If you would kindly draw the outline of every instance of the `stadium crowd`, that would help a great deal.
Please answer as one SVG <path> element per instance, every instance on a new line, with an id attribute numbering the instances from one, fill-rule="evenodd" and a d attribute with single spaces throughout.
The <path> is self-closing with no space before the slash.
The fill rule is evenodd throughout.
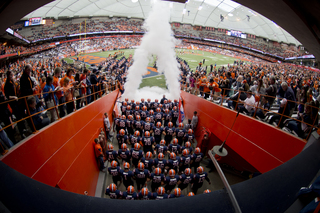
<path id="1" fill-rule="evenodd" d="M 130 31 L 139 32 L 143 31 L 142 26 L 144 21 L 137 19 L 115 18 L 100 18 L 98 19 L 90 19 L 85 22 L 83 19 L 77 21 L 77 19 L 64 21 L 62 23 L 51 26 L 39 26 L 31 28 L 24 28 L 19 32 L 24 36 L 31 41 L 39 39 L 51 38 L 56 36 L 63 37 L 73 34 L 88 32 L 120 31 Z M 176 26 L 172 24 L 173 31 L 175 35 L 180 36 L 202 38 L 224 41 L 238 46 L 244 46 L 275 55 L 286 58 L 289 57 L 295 57 L 310 54 L 310 53 L 304 51 L 300 51 L 296 46 L 287 44 L 281 44 L 261 38 L 250 38 L 244 39 L 228 36 L 225 32 L 221 32 L 216 29 L 213 31 L 206 30 L 205 28 L 190 28 L 186 31 L 184 28 Z"/>

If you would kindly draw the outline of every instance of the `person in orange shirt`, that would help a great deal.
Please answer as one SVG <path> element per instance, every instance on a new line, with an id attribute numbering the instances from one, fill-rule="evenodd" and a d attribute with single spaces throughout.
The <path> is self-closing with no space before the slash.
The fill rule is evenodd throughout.
<path id="1" fill-rule="evenodd" d="M 69 84 L 73 84 L 73 85 L 77 83 L 72 75 L 74 72 L 74 70 L 70 68 L 71 69 L 68 69 L 66 74 L 60 81 L 60 85 L 63 85 L 64 84 L 64 80 L 67 76 L 69 79 Z"/>
<path id="2" fill-rule="evenodd" d="M 207 83 L 207 79 L 203 78 L 201 81 L 201 85 L 203 88 L 204 98 L 207 99 L 208 99 L 210 95 L 210 91 L 209 84 L 211 83 Z"/>
<path id="3" fill-rule="evenodd" d="M 94 145 L 95 157 L 97 158 L 98 166 L 100 171 L 103 171 L 104 167 L 105 168 L 103 159 L 104 155 L 103 154 L 102 147 L 101 147 L 99 138 L 95 138 L 94 140 L 95 144 Z"/>
<path id="4" fill-rule="evenodd" d="M 67 110 L 67 114 L 71 114 L 69 113 L 73 112 L 74 108 L 73 97 L 73 88 L 70 84 L 69 78 L 67 77 L 65 77 L 64 80 L 62 90 L 63 88 L 63 92 L 65 97 L 65 102 L 67 102 L 66 106 Z"/>

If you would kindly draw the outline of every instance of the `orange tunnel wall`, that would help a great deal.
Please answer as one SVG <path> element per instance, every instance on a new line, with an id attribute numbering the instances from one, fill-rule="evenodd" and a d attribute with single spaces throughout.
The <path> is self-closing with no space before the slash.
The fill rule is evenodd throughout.
<path id="1" fill-rule="evenodd" d="M 227 147 L 233 150 L 229 153 L 236 153 L 246 161 L 259 172 L 264 173 L 282 164 L 295 156 L 301 152 L 306 143 L 305 141 L 284 132 L 272 126 L 242 114 L 239 115 L 226 142 Z M 237 112 L 182 91 L 181 96 L 184 102 L 184 110 L 187 118 L 192 118 L 194 110 L 198 112 L 199 121 L 196 133 L 197 136 L 202 126 L 208 128 L 214 136 L 211 138 L 209 148 L 211 148 L 216 145 L 221 145 L 221 141 L 225 140 L 236 116 Z"/>
<path id="2" fill-rule="evenodd" d="M 43 129 L 15 147 L 6 155 L 1 159 L 4 163 L 21 173 L 36 180 L 54 187 L 58 187 L 64 190 L 82 194 L 87 190 L 89 195 L 94 196 L 99 172 L 94 153 L 93 141 L 99 134 L 100 130 L 103 126 L 103 114 L 107 112 L 110 120 L 112 117 L 113 106 L 118 94 L 118 89 L 85 107 Z"/>

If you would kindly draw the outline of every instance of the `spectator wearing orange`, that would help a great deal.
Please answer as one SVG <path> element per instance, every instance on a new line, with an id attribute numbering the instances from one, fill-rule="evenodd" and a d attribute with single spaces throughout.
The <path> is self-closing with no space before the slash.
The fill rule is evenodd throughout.
<path id="1" fill-rule="evenodd" d="M 73 112 L 74 108 L 73 97 L 73 88 L 70 84 L 69 78 L 67 77 L 65 77 L 64 80 L 62 90 L 63 88 L 63 91 L 65 98 L 67 113 L 67 114 L 71 114 L 69 113 Z"/>
<path id="2" fill-rule="evenodd" d="M 100 142 L 99 138 L 95 138 L 94 141 L 95 142 L 94 147 L 95 154 L 97 161 L 100 172 L 101 170 L 102 172 L 105 167 L 104 164 L 103 156 L 104 157 L 101 145 L 100 146 Z"/>

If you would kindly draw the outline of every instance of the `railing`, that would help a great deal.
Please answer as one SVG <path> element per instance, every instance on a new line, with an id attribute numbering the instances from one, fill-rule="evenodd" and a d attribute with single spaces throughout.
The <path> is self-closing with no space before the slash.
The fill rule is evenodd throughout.
<path id="1" fill-rule="evenodd" d="M 318 128 L 319 107 L 309 105 L 311 109 L 316 111 L 316 115 L 312 119 L 312 124 L 307 123 L 303 121 L 284 114 L 285 110 L 289 103 L 294 103 L 296 107 L 295 106 L 294 111 L 299 104 L 305 105 L 305 103 L 298 102 L 296 101 L 288 100 L 283 109 L 282 113 L 276 112 L 271 110 L 272 106 L 270 105 L 269 109 L 266 109 L 260 106 L 260 102 L 263 96 L 267 99 L 272 98 L 274 99 L 274 104 L 276 101 L 282 100 L 283 98 L 259 94 L 259 101 L 255 101 L 253 105 L 246 104 L 244 105 L 253 106 L 254 110 L 253 114 L 247 115 L 256 118 L 257 111 L 260 109 L 266 113 L 263 114 L 272 113 L 269 115 L 279 115 L 280 118 L 276 127 L 282 129 L 280 124 L 285 122 L 286 119 L 288 119 L 299 122 L 306 125 L 307 127 L 304 132 L 307 133 L 307 137 L 301 138 L 307 141 L 310 135 L 313 130 Z M 228 100 L 229 98 L 228 94 L 233 90 L 235 95 L 238 91 L 239 92 L 238 96 L 236 100 L 230 100 L 235 103 L 234 111 L 238 109 L 238 105 L 243 104 L 243 101 L 239 100 L 241 93 L 248 93 L 243 90 L 237 90 L 225 88 L 221 88 L 220 94 L 215 94 L 214 88 L 208 92 L 204 92 L 199 90 L 199 84 L 195 83 L 194 89 L 190 90 L 185 87 L 186 86 L 182 80 L 181 82 L 181 89 L 191 93 L 195 93 L 195 95 L 202 94 L 201 97 L 209 97 L 213 103 L 215 103 L 213 99 L 221 101 L 215 104 L 223 105 L 224 101 Z M 252 95 L 255 96 L 256 94 L 252 92 Z M 262 118 L 258 120 L 263 120 Z M 292 134 L 298 135 L 294 133 Z"/>
<path id="2" fill-rule="evenodd" d="M 37 128 L 32 118 L 33 117 L 42 113 L 50 113 L 51 110 L 55 110 L 55 114 L 57 115 L 57 120 L 61 119 L 58 108 L 63 106 L 62 110 L 66 110 L 64 106 L 70 103 L 73 103 L 73 107 L 72 112 L 68 113 L 68 112 L 64 115 L 70 114 L 74 112 L 83 107 L 83 104 L 87 105 L 103 96 L 103 95 L 115 90 L 118 89 L 118 82 L 114 83 L 116 84 L 102 83 L 98 84 L 84 87 L 83 86 L 75 87 L 71 87 L 72 99 L 59 104 L 55 100 L 55 93 L 60 91 L 56 91 L 42 92 L 40 93 L 9 100 L 3 101 L 0 105 L 4 104 L 10 106 L 9 103 L 16 101 L 19 105 L 20 108 L 18 110 L 25 112 L 23 118 L 20 119 L 13 122 L 12 120 L 12 116 L 9 117 L 10 123 L 11 124 L 7 125 L 0 129 L 0 132 L 5 130 L 8 136 L 8 127 L 13 129 L 13 132 L 9 131 L 14 134 L 9 136 L 15 137 L 18 133 L 14 131 L 15 125 L 26 120 L 33 134 L 40 130 L 43 127 Z M 42 106 L 44 106 L 44 110 L 31 114 L 30 109 L 28 103 L 28 98 L 37 96 L 42 98 L 43 94 L 47 94 L 51 96 L 54 104 L 54 106 L 46 108 L 45 102 L 42 103 Z M 93 91 L 89 94 L 81 94 L 81 90 L 85 89 Z M 79 90 L 79 97 L 74 97 L 74 90 Z M 5 147 L 2 146 L 2 143 L 0 143 L 0 149 L 2 148 L 4 150 L 4 154 L 7 152 Z M 93 100 L 88 103 L 88 97 L 91 97 Z M 49 124 L 53 123 L 52 118 Z M 20 136 L 24 133 L 20 132 Z M 97 87 L 99 90 L 95 91 Z M 81 104 L 80 108 L 78 104 Z"/>

